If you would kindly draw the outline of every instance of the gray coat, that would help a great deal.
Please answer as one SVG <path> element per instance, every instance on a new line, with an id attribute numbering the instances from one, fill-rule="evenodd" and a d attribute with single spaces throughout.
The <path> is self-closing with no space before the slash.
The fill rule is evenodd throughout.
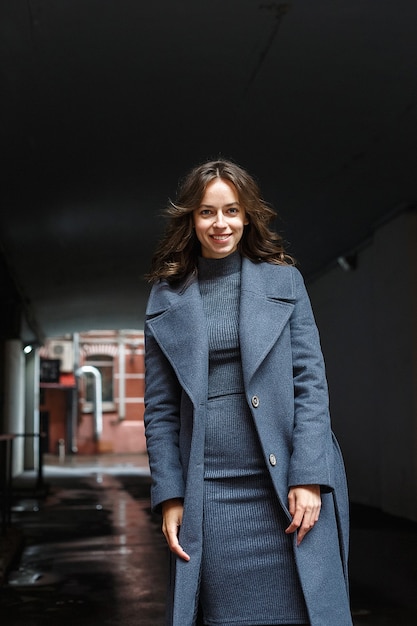
<path id="1" fill-rule="evenodd" d="M 322 508 L 319 521 L 297 548 L 294 534 L 295 559 L 310 619 L 311 626 L 351 626 L 347 574 L 348 534 L 348 500 L 343 460 L 330 426 L 327 386 L 319 339 L 308 296 L 300 273 L 294 267 L 252 262 L 243 258 L 242 269 L 239 332 L 245 391 L 279 503 L 290 518 L 287 499 L 289 486 L 319 483 L 322 487 Z M 204 436 L 208 380 L 208 341 L 197 277 L 196 273 L 177 286 L 171 287 L 164 281 L 154 286 L 149 299 L 145 326 L 146 356 L 145 426 L 152 479 L 152 506 L 157 511 L 164 500 L 184 497 L 184 513 L 179 542 L 191 558 L 188 563 L 173 556 L 167 619 L 168 626 L 193 626 L 195 619 L 202 546 Z"/>

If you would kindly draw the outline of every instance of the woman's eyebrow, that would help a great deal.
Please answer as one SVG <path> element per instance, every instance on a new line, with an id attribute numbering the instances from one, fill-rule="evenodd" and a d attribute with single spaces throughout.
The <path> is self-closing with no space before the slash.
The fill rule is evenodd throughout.
<path id="1" fill-rule="evenodd" d="M 223 205 L 223 207 L 239 206 L 240 206 L 239 202 L 237 201 L 235 202 L 234 202 Z M 213 205 L 205 204 L 201 204 L 200 207 L 209 208 L 215 208 L 215 206 Z"/>

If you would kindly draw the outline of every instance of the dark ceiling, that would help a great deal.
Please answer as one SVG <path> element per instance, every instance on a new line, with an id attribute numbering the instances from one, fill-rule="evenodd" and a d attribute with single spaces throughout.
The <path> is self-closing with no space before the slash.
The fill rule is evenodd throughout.
<path id="1" fill-rule="evenodd" d="M 47 337 L 91 328 L 141 328 L 148 285 L 142 280 L 161 229 L 160 213 L 168 197 L 175 195 L 177 179 L 198 161 L 219 155 L 235 159 L 257 177 L 266 198 L 282 216 L 280 225 L 307 279 L 317 275 L 338 257 L 361 245 L 385 217 L 416 202 L 417 78 L 417 0 L 293 0 L 289 2 L 245 0 L 2 0 L 0 7 L 1 131 L 2 167 L 0 237 L 2 251 L 36 325 Z"/>

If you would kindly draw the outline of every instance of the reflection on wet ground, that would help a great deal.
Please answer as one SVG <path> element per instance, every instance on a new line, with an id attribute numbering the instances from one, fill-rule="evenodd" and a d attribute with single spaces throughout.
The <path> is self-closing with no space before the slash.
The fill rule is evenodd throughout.
<path id="1" fill-rule="evenodd" d="M 40 499 L 30 497 L 30 493 L 21 480 L 21 496 L 16 503 L 12 524 L 23 531 L 25 544 L 20 561 L 8 577 L 8 584 L 0 589 L 1 624 L 5 626 L 54 626 L 103 624 L 108 625 L 155 625 L 163 623 L 164 605 L 166 548 L 160 532 L 160 522 L 152 517 L 149 508 L 149 473 L 127 464 L 101 468 L 85 464 L 80 468 L 46 468 L 45 481 L 49 485 L 48 496 Z"/>
<path id="2" fill-rule="evenodd" d="M 21 532 L 25 542 L 21 556 L 10 573 L 7 582 L 0 589 L 0 622 L 2 626 L 93 626 L 101 624 L 109 626 L 163 626 L 164 614 L 167 549 L 160 530 L 160 519 L 153 516 L 149 508 L 149 473 L 146 457 L 103 457 L 67 459 L 64 465 L 51 458 L 45 468 L 46 493 L 39 494 L 34 490 L 35 477 L 26 472 L 17 482 L 18 494 L 14 503 L 13 530 Z M 416 584 L 417 580 L 417 525 L 389 517 L 363 507 L 352 507 L 351 569 L 352 601 L 355 626 L 417 626 Z"/>

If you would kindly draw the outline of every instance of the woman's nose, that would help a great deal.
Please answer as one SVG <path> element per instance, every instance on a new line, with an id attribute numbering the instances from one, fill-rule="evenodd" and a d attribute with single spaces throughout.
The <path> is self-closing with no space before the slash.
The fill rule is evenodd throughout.
<path id="1" fill-rule="evenodd" d="M 216 215 L 214 223 L 214 226 L 219 227 L 217 228 L 226 226 L 225 225 L 225 222 L 223 212 L 218 212 Z"/>

